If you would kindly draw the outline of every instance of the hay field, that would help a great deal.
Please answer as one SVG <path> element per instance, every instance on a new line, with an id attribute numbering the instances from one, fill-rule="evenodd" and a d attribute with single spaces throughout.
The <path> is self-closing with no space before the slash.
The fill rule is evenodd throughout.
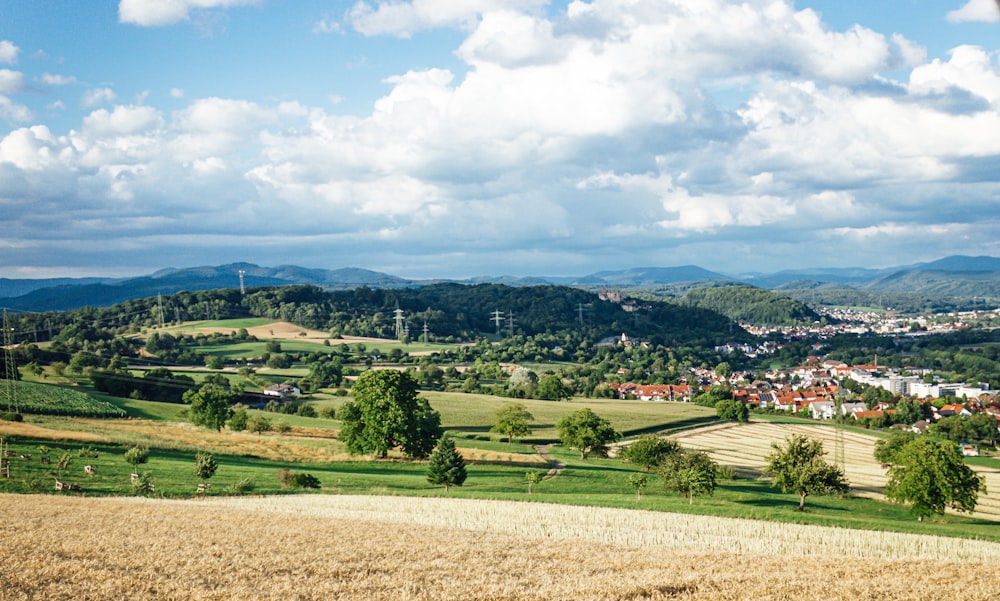
<path id="1" fill-rule="evenodd" d="M 0 600 L 101 599 L 241 600 L 286 599 L 403 600 L 457 599 L 516 600 L 676 599 L 693 601 L 750 599 L 901 600 L 959 598 L 968 601 L 992 599 L 1000 588 L 1000 544 L 910 535 L 863 532 L 626 510 L 573 508 L 530 503 L 384 497 L 299 496 L 188 501 L 1 495 L 8 517 L 0 526 L 7 553 L 0 575 Z"/>
<path id="2" fill-rule="evenodd" d="M 766 457 L 772 452 L 771 442 L 780 443 L 793 434 L 802 434 L 822 441 L 829 461 L 834 461 L 835 449 L 835 429 L 829 426 L 764 422 L 754 422 L 747 424 L 728 424 L 689 431 L 675 437 L 684 447 L 706 451 L 720 464 L 734 466 L 743 477 L 758 477 L 767 465 Z M 844 430 L 844 468 L 851 485 L 853 495 L 884 500 L 883 490 L 887 481 L 886 472 L 873 458 L 874 445 L 878 438 L 866 434 Z M 988 494 L 980 496 L 975 517 L 1000 521 L 1000 469 L 981 466 L 969 466 L 985 477 Z"/>

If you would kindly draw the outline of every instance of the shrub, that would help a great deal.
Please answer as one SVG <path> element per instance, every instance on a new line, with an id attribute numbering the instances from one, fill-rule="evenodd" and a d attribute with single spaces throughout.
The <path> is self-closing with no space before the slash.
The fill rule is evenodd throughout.
<path id="1" fill-rule="evenodd" d="M 250 431 L 259 435 L 264 432 L 270 431 L 272 427 L 271 421 L 263 415 L 256 414 L 248 418 L 248 427 Z"/>
<path id="2" fill-rule="evenodd" d="M 228 490 L 229 494 L 235 495 L 250 494 L 255 488 L 255 481 L 250 478 L 242 478 L 242 479 L 231 485 Z"/>
<path id="3" fill-rule="evenodd" d="M 0 415 L 0 420 L 14 422 L 23 422 L 23 415 L 13 412 L 2 412 Z"/>
<path id="4" fill-rule="evenodd" d="M 291 430 L 291 426 L 287 423 L 283 421 L 276 423 L 273 428 L 275 432 L 282 433 L 286 433 Z"/>
<path id="5" fill-rule="evenodd" d="M 313 405 L 307 403 L 299 406 L 297 410 L 297 415 L 305 417 L 317 417 L 317 413 Z"/>
<path id="6" fill-rule="evenodd" d="M 78 457 L 85 458 L 99 458 L 99 453 L 90 447 L 88 446 L 81 448 L 78 452 Z"/>
<path id="7" fill-rule="evenodd" d="M 138 496 L 146 496 L 154 493 L 155 489 L 150 474 L 147 472 L 143 472 L 131 480 L 131 494 Z"/>
<path id="8" fill-rule="evenodd" d="M 336 419 L 336 407 L 325 407 L 321 409 L 320 408 L 319 413 L 320 417 L 323 417 L 329 419 Z"/>
<path id="9" fill-rule="evenodd" d="M 296 473 L 294 476 L 294 485 L 304 488 L 313 489 L 317 489 L 321 488 L 321 483 L 316 477 L 308 473 Z"/>
<path id="10" fill-rule="evenodd" d="M 248 427 L 249 417 L 245 407 L 238 407 L 234 409 L 228 422 L 228 425 L 231 431 L 235 431 L 237 432 L 246 430 Z"/>
<path id="11" fill-rule="evenodd" d="M 283 490 L 289 490 L 295 482 L 295 475 L 289 468 L 282 468 L 277 471 L 276 476 Z"/>

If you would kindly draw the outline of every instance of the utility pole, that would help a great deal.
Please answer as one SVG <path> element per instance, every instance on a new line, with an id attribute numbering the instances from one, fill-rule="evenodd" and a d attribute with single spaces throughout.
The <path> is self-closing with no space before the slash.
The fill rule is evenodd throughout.
<path id="1" fill-rule="evenodd" d="M 429 342 L 429 327 L 427 322 L 425 319 L 423 326 L 423 341 L 425 344 Z"/>
<path id="2" fill-rule="evenodd" d="M 512 311 L 508 311 L 508 322 L 510 334 L 510 338 L 514 336 L 515 328 L 515 319 Z"/>
<path id="3" fill-rule="evenodd" d="M 398 308 L 394 309 L 395 333 L 397 340 L 402 340 L 405 334 L 404 321 L 404 311 Z"/>
<path id="4" fill-rule="evenodd" d="M 11 338 L 12 328 L 9 323 L 6 307 L 3 312 L 3 338 L 4 368 L 6 372 L 7 404 L 8 411 L 13 411 L 13 413 L 19 413 L 19 405 L 17 401 L 17 393 L 15 381 L 17 368 L 13 353 L 13 342 Z"/>
<path id="5" fill-rule="evenodd" d="M 161 329 L 164 325 L 163 310 L 162 297 L 159 293 L 157 296 L 158 300 L 158 304 L 159 322 Z"/>
<path id="6" fill-rule="evenodd" d="M 238 272 L 240 285 L 240 289 L 241 297 L 245 297 L 246 292 L 245 289 L 245 270 L 240 269 Z"/>
<path id="7" fill-rule="evenodd" d="M 491 315 L 491 321 L 495 322 L 496 330 L 496 334 L 499 335 L 501 325 L 504 320 L 503 314 L 499 310 L 495 310 Z"/>

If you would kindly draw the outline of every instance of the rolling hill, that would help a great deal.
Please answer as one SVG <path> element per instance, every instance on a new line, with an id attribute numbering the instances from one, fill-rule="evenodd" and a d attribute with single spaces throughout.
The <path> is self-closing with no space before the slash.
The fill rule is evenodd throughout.
<path id="1" fill-rule="evenodd" d="M 829 296 L 815 293 L 837 291 L 837 298 L 849 298 L 852 294 L 879 293 L 915 294 L 961 308 L 963 300 L 1000 305 L 1000 258 L 985 256 L 951 256 L 936 261 L 886 269 L 852 268 L 819 268 L 730 276 L 692 265 L 669 267 L 644 267 L 596 272 L 580 277 L 556 276 L 550 277 L 484 276 L 462 280 L 413 280 L 361 268 L 318 269 L 287 265 L 264 267 L 249 263 L 164 269 L 149 275 L 127 279 L 67 278 L 36 280 L 0 279 L 0 305 L 11 309 L 33 311 L 68 310 L 85 306 L 102 307 L 129 300 L 179 292 L 239 287 L 239 271 L 244 271 L 246 288 L 307 284 L 327 290 L 348 290 L 360 287 L 387 289 L 413 288 L 444 282 L 472 285 L 487 283 L 515 286 L 564 285 L 591 290 L 604 287 L 626 291 L 659 289 L 658 296 L 682 296 L 690 290 L 707 286 L 723 288 L 739 283 L 776 290 L 805 302 L 820 302 Z"/>

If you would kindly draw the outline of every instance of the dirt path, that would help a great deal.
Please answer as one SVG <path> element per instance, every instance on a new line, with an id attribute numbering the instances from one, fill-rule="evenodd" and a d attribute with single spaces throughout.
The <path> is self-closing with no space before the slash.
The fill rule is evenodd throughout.
<path id="1" fill-rule="evenodd" d="M 558 476 L 565 467 L 565 464 L 553 458 L 548 452 L 548 445 L 536 445 L 535 448 L 538 453 L 550 466 L 545 476 L 546 479 L 550 479 Z"/>

